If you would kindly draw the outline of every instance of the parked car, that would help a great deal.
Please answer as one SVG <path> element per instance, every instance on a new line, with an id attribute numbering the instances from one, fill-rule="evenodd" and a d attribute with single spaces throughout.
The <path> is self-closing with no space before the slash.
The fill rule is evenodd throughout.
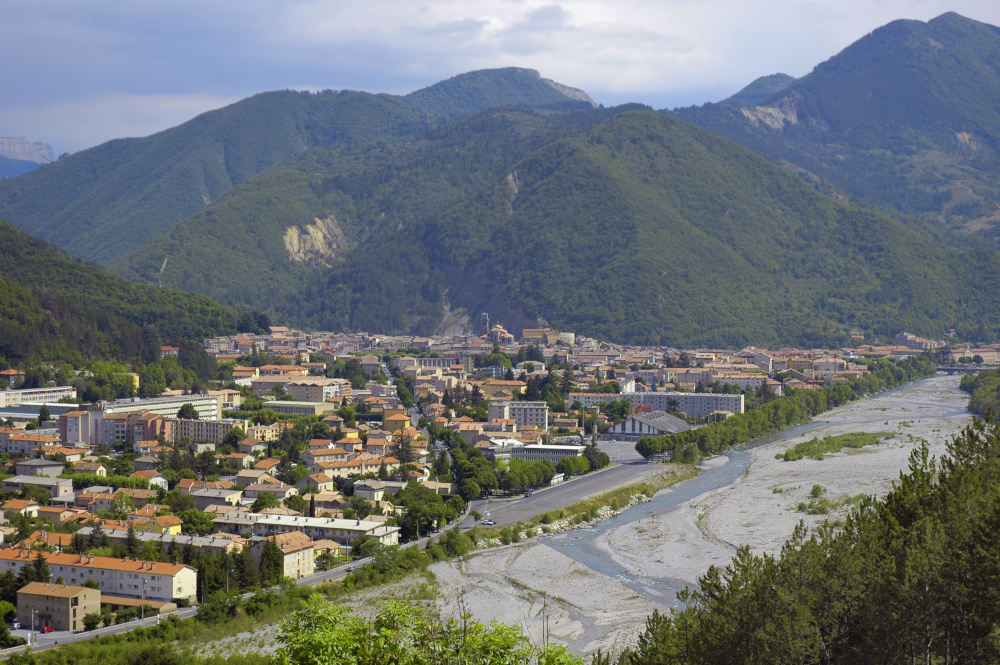
<path id="1" fill-rule="evenodd" d="M 42 633 L 50 633 L 55 632 L 55 631 L 54 627 L 50 626 L 44 626 L 41 630 Z"/>
<path id="2" fill-rule="evenodd" d="M 16 630 L 21 628 L 21 624 L 19 622 L 15 621 L 10 624 L 11 629 Z"/>
<path id="3" fill-rule="evenodd" d="M 496 525 L 496 521 L 488 519 L 484 520 L 480 520 L 480 524 L 490 526 Z"/>

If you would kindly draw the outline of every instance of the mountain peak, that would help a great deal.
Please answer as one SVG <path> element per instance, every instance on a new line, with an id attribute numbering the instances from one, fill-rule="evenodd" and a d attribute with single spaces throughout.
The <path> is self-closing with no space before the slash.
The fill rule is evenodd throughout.
<path id="1" fill-rule="evenodd" d="M 585 103 L 592 107 L 597 105 L 585 92 L 541 77 L 537 70 L 517 67 L 477 70 L 461 74 L 413 92 L 403 97 L 406 103 L 417 110 L 432 115 L 453 115 L 474 113 L 498 106 L 524 106 L 533 108 Z"/>

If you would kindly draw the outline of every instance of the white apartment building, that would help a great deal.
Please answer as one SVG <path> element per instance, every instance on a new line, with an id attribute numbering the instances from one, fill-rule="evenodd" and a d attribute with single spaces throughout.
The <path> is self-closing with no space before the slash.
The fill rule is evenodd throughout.
<path id="1" fill-rule="evenodd" d="M 531 424 L 538 427 L 545 431 L 548 431 L 548 406 L 546 402 L 514 401 L 506 401 L 502 402 L 491 402 L 488 406 L 488 419 L 491 423 L 494 419 L 508 420 L 513 418 L 519 430 Z"/>
<path id="2" fill-rule="evenodd" d="M 623 395 L 616 393 L 604 393 L 582 392 L 570 392 L 567 403 L 570 405 L 577 401 L 587 408 L 616 401 L 623 399 Z"/>
<path id="3" fill-rule="evenodd" d="M 89 580 L 99 582 L 102 594 L 141 598 L 145 586 L 145 599 L 169 602 L 175 598 L 196 599 L 196 568 L 187 565 L 93 556 L 46 552 L 46 558 L 53 578 L 60 577 L 69 585 L 82 586 Z M 39 556 L 37 551 L 13 549 L 0 550 L 0 573 L 8 572 L 18 573 L 25 564 L 29 565 Z"/>
<path id="4" fill-rule="evenodd" d="M 302 377 L 288 382 L 285 387 L 286 391 L 295 401 L 308 402 L 326 402 L 336 399 L 338 402 L 345 397 L 350 398 L 351 394 L 351 383 L 345 379 L 333 379 L 322 377 Z"/>
<path id="5" fill-rule="evenodd" d="M 177 419 L 173 422 L 172 434 L 175 443 L 186 437 L 191 441 L 208 441 L 220 445 L 228 432 L 234 427 L 240 427 L 245 433 L 249 427 L 249 421 L 236 419 L 210 420 L 199 420 Z"/>
<path id="6" fill-rule="evenodd" d="M 176 418 L 179 410 L 184 404 L 191 404 L 201 420 L 217 421 L 222 419 L 222 400 L 218 397 L 206 394 L 185 395 L 151 398 L 132 398 L 114 401 L 104 404 L 104 414 L 128 414 L 143 410 L 169 418 Z"/>
<path id="7" fill-rule="evenodd" d="M 562 459 L 566 457 L 576 457 L 582 455 L 585 449 L 584 445 L 552 445 L 529 444 L 521 446 L 513 446 L 509 448 L 509 458 L 514 459 L 520 459 L 528 461 L 548 461 L 555 465 Z"/>
<path id="8" fill-rule="evenodd" d="M 36 405 L 59 402 L 63 398 L 77 399 L 77 389 L 69 385 L 43 388 L 0 391 L 0 408 L 8 408 L 31 404 Z"/>
<path id="9" fill-rule="evenodd" d="M 253 513 L 223 514 L 214 520 L 214 531 L 241 534 L 248 532 L 255 536 L 266 537 L 278 534 L 300 531 L 313 539 L 329 539 L 348 546 L 364 534 L 386 545 L 398 544 L 399 527 L 384 525 L 378 522 L 363 520 L 351 520 L 332 518 L 257 514 Z"/>
<path id="10" fill-rule="evenodd" d="M 689 417 L 700 418 L 717 411 L 726 411 L 736 414 L 744 412 L 744 396 L 740 394 L 728 394 L 671 392 L 635 392 L 622 394 L 623 398 L 631 399 L 633 408 L 640 405 L 650 405 L 654 411 L 670 411 L 672 405 L 676 403 L 676 410 L 684 413 Z"/>

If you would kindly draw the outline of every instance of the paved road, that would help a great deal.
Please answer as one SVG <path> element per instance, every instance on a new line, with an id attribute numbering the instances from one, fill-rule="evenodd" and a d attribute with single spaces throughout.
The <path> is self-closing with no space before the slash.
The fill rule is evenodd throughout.
<path id="1" fill-rule="evenodd" d="M 589 474 L 577 477 L 553 487 L 536 490 L 531 497 L 480 500 L 472 502 L 470 510 L 476 510 L 501 525 L 522 521 L 543 513 L 559 509 L 610 491 L 619 487 L 640 482 L 647 477 L 665 469 L 662 465 L 645 463 L 644 461 L 629 461 Z"/>

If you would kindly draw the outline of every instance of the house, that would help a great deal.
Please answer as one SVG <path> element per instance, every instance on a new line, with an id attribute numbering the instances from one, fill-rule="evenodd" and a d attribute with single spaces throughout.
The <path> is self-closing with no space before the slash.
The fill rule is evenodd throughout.
<path id="1" fill-rule="evenodd" d="M 54 551 L 60 551 L 64 548 L 72 546 L 73 534 L 69 533 L 62 533 L 45 530 L 32 532 L 32 534 L 20 542 L 15 545 L 20 548 L 49 548 Z"/>
<path id="2" fill-rule="evenodd" d="M 22 515 L 33 518 L 38 516 L 38 511 L 39 505 L 36 501 L 23 499 L 14 499 L 3 504 L 2 509 L 5 517 L 10 518 L 16 515 Z"/>
<path id="3" fill-rule="evenodd" d="M 267 445 L 263 441 L 248 438 L 240 441 L 237 445 L 238 452 L 252 456 L 259 452 L 265 452 L 267 449 Z"/>
<path id="4" fill-rule="evenodd" d="M 272 477 L 268 472 L 258 469 L 243 469 L 234 477 L 234 482 L 239 485 L 246 486 L 256 483 L 267 482 L 263 479 Z"/>
<path id="5" fill-rule="evenodd" d="M 138 508 L 144 506 L 156 498 L 158 491 L 154 489 L 143 489 L 121 488 L 115 492 L 115 495 L 122 494 L 127 495 Z"/>
<path id="6" fill-rule="evenodd" d="M 206 489 L 231 489 L 235 486 L 233 482 L 229 481 L 210 481 L 184 478 L 179 481 L 176 490 L 182 494 L 191 494 L 197 490 Z"/>
<path id="7" fill-rule="evenodd" d="M 191 492 L 191 496 L 195 499 L 195 508 L 204 512 L 214 506 L 239 506 L 241 502 L 243 494 L 241 490 L 227 489 L 200 489 Z"/>
<path id="8" fill-rule="evenodd" d="M 337 485 L 330 477 L 323 473 L 315 473 L 301 479 L 298 484 L 300 491 L 304 492 L 312 487 L 316 488 L 316 492 L 334 491 Z"/>
<path id="9" fill-rule="evenodd" d="M 48 491 L 53 500 L 61 502 L 65 500 L 72 500 L 73 494 L 72 479 L 52 478 L 44 476 L 30 476 L 18 475 L 3 480 L 3 489 L 7 491 L 20 491 L 26 486 L 33 486 Z"/>
<path id="10" fill-rule="evenodd" d="M 99 590 L 83 586 L 38 582 L 32 582 L 17 591 L 18 620 L 24 626 L 51 627 L 57 630 L 77 632 L 84 629 L 83 617 L 88 614 L 99 613 L 101 606 L 101 594 Z"/>
<path id="11" fill-rule="evenodd" d="M 365 480 L 354 483 L 354 495 L 374 503 L 382 501 L 384 496 L 386 487 L 382 482 L 375 480 Z"/>
<path id="12" fill-rule="evenodd" d="M 246 469 L 251 467 L 253 463 L 253 455 L 238 452 L 227 455 L 225 459 L 237 467 Z"/>
<path id="13" fill-rule="evenodd" d="M 183 522 L 179 518 L 174 515 L 161 515 L 163 516 L 146 517 L 142 517 L 132 520 L 133 528 L 137 531 L 160 534 L 177 535 L 181 534 Z"/>
<path id="14" fill-rule="evenodd" d="M 104 464 L 97 462 L 80 461 L 73 464 L 73 473 L 83 473 L 90 474 L 101 477 L 107 477 L 107 468 Z"/>
<path id="15" fill-rule="evenodd" d="M 288 497 L 299 494 L 297 488 L 283 483 L 279 483 L 274 485 L 265 483 L 256 483 L 246 487 L 243 494 L 244 500 L 253 501 L 261 494 L 266 493 L 274 494 L 279 500 L 283 500 Z"/>
<path id="16" fill-rule="evenodd" d="M 383 411 L 384 414 L 390 413 L 392 415 L 384 415 L 383 424 L 383 429 L 388 432 L 391 433 L 395 432 L 404 428 L 411 424 L 410 417 L 404 413 L 392 413 L 393 409 L 387 409 Z"/>
<path id="17" fill-rule="evenodd" d="M 156 470 L 160 463 L 158 458 L 151 456 L 142 456 L 134 459 L 134 467 L 136 471 L 141 471 Z"/>
<path id="18" fill-rule="evenodd" d="M 136 478 L 145 478 L 148 480 L 150 488 L 161 488 L 166 492 L 169 488 L 168 480 L 165 476 L 154 470 L 148 470 L 146 471 L 136 471 L 129 477 Z"/>
<path id="19" fill-rule="evenodd" d="M 82 585 L 90 579 L 100 584 L 100 591 L 121 596 L 141 597 L 145 592 L 145 597 L 154 600 L 170 601 L 175 598 L 195 599 L 197 574 L 194 568 L 187 565 L 93 556 L 50 552 L 45 554 L 53 578 L 61 577 L 69 585 Z M 18 573 L 25 564 L 32 564 L 39 555 L 37 551 L 14 549 L 0 550 L 0 573 L 9 572 Z"/>
<path id="20" fill-rule="evenodd" d="M 268 458 L 260 461 L 253 465 L 253 469 L 265 471 L 271 475 L 275 475 L 277 472 L 277 468 L 281 463 L 280 459 Z"/>
<path id="21" fill-rule="evenodd" d="M 280 549 L 283 555 L 283 577 L 294 579 L 299 579 L 315 572 L 315 558 L 313 542 L 310 538 L 300 531 L 291 531 L 270 536 L 255 543 L 251 546 L 251 552 L 259 566 L 266 542 L 272 542 Z"/>
<path id="22" fill-rule="evenodd" d="M 65 469 L 65 465 L 63 462 L 43 459 L 27 460 L 17 461 L 15 465 L 15 472 L 18 475 L 33 476 L 43 476 L 55 478 L 64 473 Z"/>
<path id="23" fill-rule="evenodd" d="M 87 511 L 80 509 L 57 506 L 40 506 L 37 512 L 37 516 L 50 522 L 55 525 L 60 525 L 65 524 L 82 515 L 88 515 Z"/>

